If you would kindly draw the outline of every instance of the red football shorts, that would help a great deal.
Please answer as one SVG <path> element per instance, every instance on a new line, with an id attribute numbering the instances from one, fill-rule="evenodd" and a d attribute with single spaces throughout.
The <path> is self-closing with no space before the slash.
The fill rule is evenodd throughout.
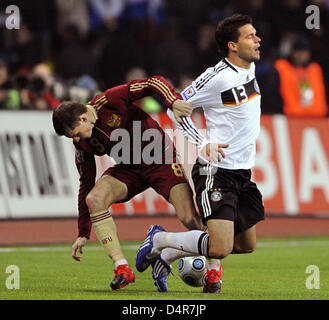
<path id="1" fill-rule="evenodd" d="M 123 202 L 128 201 L 136 195 L 151 187 L 159 194 L 163 196 L 167 200 L 169 200 L 169 195 L 171 188 L 177 184 L 184 183 L 188 183 L 183 169 L 181 165 L 176 163 L 170 164 L 155 164 L 147 165 L 143 164 L 139 165 L 124 165 L 124 164 L 111 167 L 104 172 L 103 175 L 109 175 L 119 180 L 127 185 L 128 191 L 128 196 Z"/>

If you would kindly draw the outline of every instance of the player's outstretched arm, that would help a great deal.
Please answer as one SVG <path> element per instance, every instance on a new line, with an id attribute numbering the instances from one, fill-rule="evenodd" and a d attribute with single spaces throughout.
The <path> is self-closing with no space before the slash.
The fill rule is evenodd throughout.
<path id="1" fill-rule="evenodd" d="M 81 254 L 83 254 L 83 252 L 82 248 L 86 245 L 87 241 L 87 238 L 85 237 L 78 237 L 77 239 L 72 246 L 72 258 L 77 261 L 81 261 L 81 257 L 78 255 L 78 251 Z"/>
<path id="2" fill-rule="evenodd" d="M 128 86 L 128 96 L 130 101 L 134 101 L 142 98 L 148 96 L 157 95 L 162 98 L 164 103 L 168 108 L 172 108 L 173 104 L 178 99 L 182 100 L 182 96 L 179 93 L 175 91 L 174 87 L 163 77 L 158 75 L 154 75 L 146 78 L 134 80 L 127 83 L 126 86 Z M 183 107 L 187 109 L 186 105 Z"/>
<path id="3" fill-rule="evenodd" d="M 95 184 L 96 170 L 96 165 L 94 155 L 88 153 L 82 150 L 76 149 L 76 157 L 75 161 L 77 169 L 80 174 L 80 182 L 78 198 L 78 209 L 79 213 L 78 222 L 78 237 L 84 237 L 89 239 L 90 234 L 92 225 L 90 219 L 89 210 L 85 200 L 89 192 L 91 191 Z"/>

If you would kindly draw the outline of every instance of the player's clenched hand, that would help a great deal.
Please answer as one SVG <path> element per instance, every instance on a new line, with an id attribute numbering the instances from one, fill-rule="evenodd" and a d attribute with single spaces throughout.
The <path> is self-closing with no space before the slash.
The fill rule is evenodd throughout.
<path id="1" fill-rule="evenodd" d="M 201 151 L 202 155 L 211 162 L 220 162 L 221 160 L 221 158 L 225 158 L 225 152 L 221 149 L 226 148 L 230 145 L 226 144 L 212 143 L 208 143 Z"/>
<path id="2" fill-rule="evenodd" d="M 182 123 L 183 122 L 181 118 L 182 117 L 190 116 L 192 112 L 192 107 L 190 103 L 186 101 L 178 99 L 178 100 L 175 101 L 172 106 L 172 110 L 174 114 L 176 120 L 180 123 Z"/>
<path id="3" fill-rule="evenodd" d="M 77 251 L 78 252 L 82 254 L 83 253 L 82 249 L 85 245 L 87 242 L 87 238 L 83 237 L 78 237 L 78 238 L 74 243 L 72 246 L 72 258 L 77 261 L 80 261 L 81 259 L 81 257 L 77 255 Z"/>

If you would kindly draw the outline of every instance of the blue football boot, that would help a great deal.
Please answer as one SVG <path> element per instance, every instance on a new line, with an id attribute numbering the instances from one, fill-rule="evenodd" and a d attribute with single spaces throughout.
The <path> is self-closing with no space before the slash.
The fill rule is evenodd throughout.
<path id="1" fill-rule="evenodd" d="M 158 232 L 165 231 L 161 226 L 157 225 L 151 225 L 147 233 L 147 236 L 139 248 L 136 255 L 135 261 L 136 269 L 140 272 L 141 272 L 145 271 L 148 267 L 155 259 L 160 253 L 159 251 L 153 250 L 153 239 L 154 235 Z"/>
<path id="2" fill-rule="evenodd" d="M 160 255 L 158 255 L 158 256 L 152 263 L 152 278 L 153 276 L 155 286 L 157 286 L 159 292 L 168 292 L 167 279 L 169 275 L 171 272 L 171 267 L 162 259 Z"/>

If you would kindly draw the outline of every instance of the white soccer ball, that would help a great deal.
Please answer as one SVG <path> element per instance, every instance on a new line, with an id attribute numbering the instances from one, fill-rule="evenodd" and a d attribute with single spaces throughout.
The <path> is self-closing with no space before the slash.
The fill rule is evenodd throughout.
<path id="1" fill-rule="evenodd" d="M 188 285 L 195 287 L 200 287 L 205 285 L 205 278 L 207 269 L 206 266 L 206 258 L 203 256 L 193 256 L 189 257 L 181 258 L 178 263 L 178 271 L 179 275 L 183 281 L 184 282 Z"/>

